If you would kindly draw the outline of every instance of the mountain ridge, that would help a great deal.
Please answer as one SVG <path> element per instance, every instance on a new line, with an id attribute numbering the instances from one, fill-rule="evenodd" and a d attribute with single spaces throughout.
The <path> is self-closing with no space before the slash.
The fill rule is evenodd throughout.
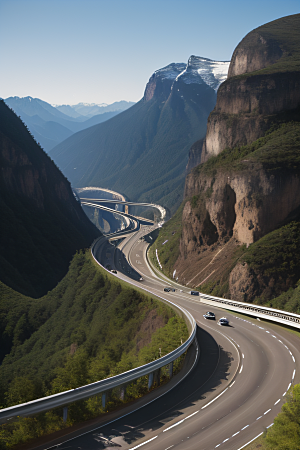
<path id="1" fill-rule="evenodd" d="M 164 206 L 175 210 L 182 198 L 184 180 L 189 148 L 194 141 L 204 137 L 206 129 L 206 120 L 216 101 L 216 90 L 204 82 L 200 82 L 201 74 L 197 72 L 196 82 L 186 83 L 186 78 L 178 77 L 188 66 L 183 63 L 172 63 L 167 66 L 154 72 L 146 85 L 143 98 L 132 107 L 106 122 L 72 136 L 54 148 L 50 154 L 75 187 L 99 186 L 115 190 L 124 194 L 133 200 L 164 202 Z M 86 154 L 82 155 L 82 148 L 85 148 Z"/>
<path id="2" fill-rule="evenodd" d="M 39 296 L 51 289 L 67 271 L 69 262 L 76 250 L 89 246 L 93 239 L 99 235 L 98 230 L 89 222 L 80 205 L 75 199 L 69 182 L 32 137 L 20 119 L 9 108 L 2 100 L 0 106 L 0 154 L 1 158 L 0 197 L 2 216 L 0 238 L 0 251 L 1 281 L 18 291 L 26 295 Z"/>
<path id="3" fill-rule="evenodd" d="M 55 146 L 76 132 L 89 127 L 95 124 L 103 122 L 116 115 L 124 109 L 121 109 L 133 102 L 117 102 L 102 109 L 101 114 L 92 114 L 91 110 L 87 116 L 78 114 L 70 107 L 73 111 L 72 116 L 68 115 L 44 101 L 37 98 L 29 97 L 20 98 L 18 97 L 10 97 L 4 100 L 7 105 L 21 117 L 23 121 L 29 128 L 36 140 L 48 152 Z M 117 105 L 121 108 L 116 110 Z"/>

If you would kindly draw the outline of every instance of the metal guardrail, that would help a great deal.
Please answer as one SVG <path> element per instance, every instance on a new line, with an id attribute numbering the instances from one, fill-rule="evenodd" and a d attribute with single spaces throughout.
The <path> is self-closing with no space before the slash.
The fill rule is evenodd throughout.
<path id="1" fill-rule="evenodd" d="M 200 293 L 200 301 L 204 302 L 211 305 L 217 306 L 221 308 L 238 312 L 269 320 L 286 325 L 296 328 L 300 328 L 300 315 L 284 311 L 257 305 L 216 297 Z"/>
<path id="2" fill-rule="evenodd" d="M 76 401 L 91 397 L 92 396 L 109 391 L 117 387 L 122 387 L 143 376 L 148 375 L 171 363 L 181 356 L 189 347 L 194 341 L 196 334 L 196 323 L 192 315 L 178 306 L 168 302 L 178 310 L 185 317 L 190 333 L 189 338 L 178 348 L 166 355 L 158 359 L 147 364 L 115 376 L 74 389 L 53 395 L 22 404 L 0 410 L 0 423 L 4 423 L 11 418 L 19 416 L 29 416 L 58 407 L 64 406 Z M 94 242 L 91 248 L 92 254 L 95 260 L 94 252 L 105 238 L 102 236 Z"/>

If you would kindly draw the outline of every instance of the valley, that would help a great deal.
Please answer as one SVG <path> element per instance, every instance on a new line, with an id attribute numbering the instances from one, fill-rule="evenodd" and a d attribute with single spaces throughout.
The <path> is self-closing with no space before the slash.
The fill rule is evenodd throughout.
<path id="1" fill-rule="evenodd" d="M 236 46 L 229 62 L 191 55 L 186 63 L 172 62 L 152 72 L 139 102 L 50 104 L 32 96 L 0 99 L 0 200 L 2 213 L 0 235 L 0 449 L 45 450 L 53 448 L 91 450 L 119 447 L 125 450 L 152 449 L 297 450 L 300 440 L 299 416 L 300 358 L 300 171 L 300 14 L 292 14 L 255 27 Z M 119 69 L 109 67 L 110 75 L 122 83 Z M 103 95 L 106 87 L 98 85 Z"/>

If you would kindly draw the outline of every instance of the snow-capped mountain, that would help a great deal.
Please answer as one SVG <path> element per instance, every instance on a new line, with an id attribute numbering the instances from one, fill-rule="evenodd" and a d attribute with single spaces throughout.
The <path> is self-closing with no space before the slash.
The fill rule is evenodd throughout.
<path id="1" fill-rule="evenodd" d="M 177 86 L 177 91 L 182 82 L 184 85 L 205 85 L 211 87 L 216 92 L 219 86 L 227 77 L 230 61 L 216 61 L 205 58 L 192 55 L 189 59 L 187 64 L 183 63 L 172 63 L 165 67 L 154 72 L 150 78 L 145 90 L 144 98 L 146 102 L 152 99 L 154 95 L 160 95 L 164 93 L 167 97 L 175 85 Z"/>
<path id="2" fill-rule="evenodd" d="M 192 56 L 187 63 L 173 63 L 154 72 L 147 83 L 143 98 L 135 105 L 106 122 L 72 136 L 54 148 L 50 155 L 75 187 L 91 186 L 101 186 L 124 193 L 133 200 L 146 201 L 155 201 L 164 205 L 174 212 L 181 202 L 189 150 L 193 143 L 204 138 L 208 116 L 214 107 L 217 95 L 216 90 L 220 83 L 227 77 L 228 64 L 199 57 Z"/>
<path id="3" fill-rule="evenodd" d="M 216 61 L 205 58 L 192 55 L 189 59 L 187 65 L 183 71 L 177 76 L 176 81 L 180 80 L 187 84 L 198 83 L 205 83 L 217 91 L 219 86 L 222 82 L 226 80 L 228 72 L 230 61 Z"/>

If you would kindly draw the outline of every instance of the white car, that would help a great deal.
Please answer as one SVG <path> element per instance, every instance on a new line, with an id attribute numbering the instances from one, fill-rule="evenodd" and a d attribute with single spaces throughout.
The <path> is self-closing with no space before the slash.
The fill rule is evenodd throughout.
<path id="1" fill-rule="evenodd" d="M 219 319 L 218 324 L 221 325 L 225 325 L 225 326 L 229 325 L 229 320 L 225 317 L 223 317 Z"/>

